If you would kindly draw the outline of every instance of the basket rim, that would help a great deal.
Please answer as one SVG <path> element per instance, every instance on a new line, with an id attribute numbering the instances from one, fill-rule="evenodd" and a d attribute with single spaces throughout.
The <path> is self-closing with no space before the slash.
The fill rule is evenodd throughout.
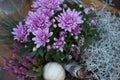
<path id="1" fill-rule="evenodd" d="M 99 0 L 80 0 L 85 4 L 87 5 L 85 6 L 91 7 L 94 3 L 95 6 L 99 7 L 97 11 L 98 11 L 105 7 L 105 11 L 106 10 L 109 11 L 118 16 L 120 16 L 120 10 L 112 6 L 108 5 L 107 4 L 106 8 L 104 3 Z"/>

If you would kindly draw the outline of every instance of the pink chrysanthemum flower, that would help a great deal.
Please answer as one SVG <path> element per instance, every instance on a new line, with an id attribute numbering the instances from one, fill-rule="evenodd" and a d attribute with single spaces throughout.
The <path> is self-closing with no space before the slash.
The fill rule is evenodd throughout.
<path id="1" fill-rule="evenodd" d="M 17 28 L 13 28 L 13 30 L 12 34 L 14 35 L 14 39 L 22 42 L 27 42 L 28 40 L 28 38 L 27 38 L 29 34 L 27 30 L 29 29 L 24 25 L 22 25 L 21 21 L 18 26 L 17 24 Z"/>
<path id="2" fill-rule="evenodd" d="M 59 23 L 58 26 L 66 31 L 67 31 L 71 32 L 73 28 L 74 30 L 78 25 L 83 23 L 82 16 L 80 16 L 80 13 L 82 12 L 78 12 L 74 10 L 67 9 L 67 11 L 63 10 L 63 14 L 62 12 L 58 17 L 55 18 L 57 19 Z"/>
<path id="3" fill-rule="evenodd" d="M 32 40 L 36 42 L 33 42 L 36 44 L 36 48 L 39 48 L 41 46 L 45 46 L 46 42 L 49 42 L 49 37 L 51 37 L 53 33 L 51 31 L 50 34 L 48 30 L 42 30 L 40 29 L 38 30 L 33 33 L 35 36 Z"/>
<path id="4" fill-rule="evenodd" d="M 46 9 L 40 8 L 36 10 L 39 11 L 45 15 L 49 17 L 53 16 L 54 12 L 53 10 Z"/>
<path id="5" fill-rule="evenodd" d="M 76 27 L 73 29 L 72 29 L 71 33 L 75 35 L 77 35 L 81 32 L 82 28 L 78 26 Z"/>
<path id="6" fill-rule="evenodd" d="M 49 29 L 49 27 L 50 27 L 52 23 L 50 22 L 49 17 L 45 15 L 38 10 L 37 12 L 29 12 L 29 16 L 26 18 L 26 22 L 25 22 L 28 28 L 29 33 L 30 32 L 33 32 L 39 29 L 43 29 L 41 30 L 45 29 Z"/>
<path id="7" fill-rule="evenodd" d="M 54 38 L 55 43 L 53 45 L 55 49 L 59 49 L 62 53 L 63 51 L 63 49 L 66 42 L 64 41 L 64 37 L 62 37 L 58 39 L 56 38 Z"/>
<path id="8" fill-rule="evenodd" d="M 63 0 L 36 0 L 35 2 L 34 0 L 32 7 L 33 9 L 37 9 L 41 7 L 43 9 L 56 10 L 61 10 L 60 6 L 59 5 L 65 1 Z"/>

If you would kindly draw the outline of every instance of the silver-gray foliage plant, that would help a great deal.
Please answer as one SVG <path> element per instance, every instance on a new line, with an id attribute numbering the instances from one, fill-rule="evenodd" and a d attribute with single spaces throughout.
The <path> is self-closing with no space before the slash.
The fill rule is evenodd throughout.
<path id="1" fill-rule="evenodd" d="M 99 33 L 100 37 L 100 40 L 96 42 L 97 43 L 90 46 L 90 47 L 85 50 L 86 54 L 89 52 L 90 54 L 91 52 L 91 55 L 87 61 L 86 62 L 87 66 L 87 70 L 92 71 L 95 77 L 99 80 L 116 80 L 120 79 L 120 17 L 117 17 L 113 15 L 110 14 L 112 13 L 105 11 L 101 10 L 101 11 L 97 13 L 97 21 L 98 19 L 97 29 Z"/>

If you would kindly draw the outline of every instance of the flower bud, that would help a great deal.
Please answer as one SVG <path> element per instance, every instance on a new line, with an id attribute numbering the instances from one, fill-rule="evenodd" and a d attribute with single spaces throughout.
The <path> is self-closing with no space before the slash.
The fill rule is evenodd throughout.
<path id="1" fill-rule="evenodd" d="M 81 8 L 84 6 L 80 5 L 78 6 Z"/>
<path id="2" fill-rule="evenodd" d="M 37 51 L 37 48 L 35 46 L 33 49 L 33 52 Z"/>
<path id="3" fill-rule="evenodd" d="M 55 24 L 52 26 L 55 28 L 57 28 L 57 25 Z"/>
<path id="4" fill-rule="evenodd" d="M 63 4 L 63 7 L 66 8 L 68 7 L 67 4 Z"/>
<path id="5" fill-rule="evenodd" d="M 91 24 L 96 25 L 97 23 L 97 21 L 95 20 L 91 20 Z"/>

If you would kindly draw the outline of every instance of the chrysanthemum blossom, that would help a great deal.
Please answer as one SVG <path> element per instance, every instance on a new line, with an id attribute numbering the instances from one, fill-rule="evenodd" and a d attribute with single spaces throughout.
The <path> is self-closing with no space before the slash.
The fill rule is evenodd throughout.
<path id="1" fill-rule="evenodd" d="M 58 26 L 66 31 L 67 31 L 71 32 L 72 30 L 73 29 L 74 29 L 79 25 L 83 23 L 82 16 L 79 14 L 82 12 L 78 12 L 74 10 L 69 9 L 65 10 L 67 11 L 63 10 L 63 13 L 62 13 L 57 17 L 56 18 L 59 23 Z"/>
<path id="2" fill-rule="evenodd" d="M 64 2 L 64 0 L 36 0 L 35 2 L 34 0 L 32 7 L 33 9 L 37 9 L 41 7 L 43 9 L 56 10 L 61 10 L 60 5 L 60 4 Z"/>
<path id="3" fill-rule="evenodd" d="M 25 22 L 28 28 L 29 33 L 30 32 L 33 32 L 39 29 L 43 29 L 41 30 L 45 29 L 49 29 L 49 28 L 51 25 L 51 23 L 48 16 L 45 15 L 38 10 L 37 12 L 29 12 L 29 14 L 27 15 L 30 15 L 26 18 L 26 22 Z"/>
<path id="4" fill-rule="evenodd" d="M 40 0 L 34 0 L 32 5 L 30 6 L 34 9 L 37 9 L 41 7 L 40 4 Z"/>
<path id="5" fill-rule="evenodd" d="M 64 37 L 62 37 L 58 39 L 56 38 L 54 38 L 55 43 L 53 45 L 55 49 L 59 49 L 62 53 L 63 51 L 63 49 L 66 42 L 64 41 Z"/>
<path id="6" fill-rule="evenodd" d="M 13 32 L 11 33 L 14 35 L 14 39 L 19 41 L 22 42 L 27 42 L 28 40 L 28 38 L 27 38 L 29 34 L 27 30 L 29 29 L 24 25 L 22 25 L 21 21 L 18 26 L 17 24 L 17 28 L 13 28 Z"/>
<path id="7" fill-rule="evenodd" d="M 72 28 L 71 34 L 74 35 L 79 35 L 77 34 L 81 33 L 82 28 L 79 26 L 75 27 L 73 30 Z"/>
<path id="8" fill-rule="evenodd" d="M 38 29 L 38 30 L 33 33 L 34 36 L 36 36 L 32 39 L 36 45 L 36 48 L 39 48 L 41 46 L 45 46 L 46 43 L 49 42 L 49 37 L 51 37 L 53 33 L 51 31 L 50 34 L 48 30 L 44 30 Z"/>
<path id="9" fill-rule="evenodd" d="M 48 9 L 44 9 L 40 7 L 40 8 L 36 10 L 39 11 L 50 18 L 51 17 L 53 16 L 54 12 L 53 10 Z"/>

